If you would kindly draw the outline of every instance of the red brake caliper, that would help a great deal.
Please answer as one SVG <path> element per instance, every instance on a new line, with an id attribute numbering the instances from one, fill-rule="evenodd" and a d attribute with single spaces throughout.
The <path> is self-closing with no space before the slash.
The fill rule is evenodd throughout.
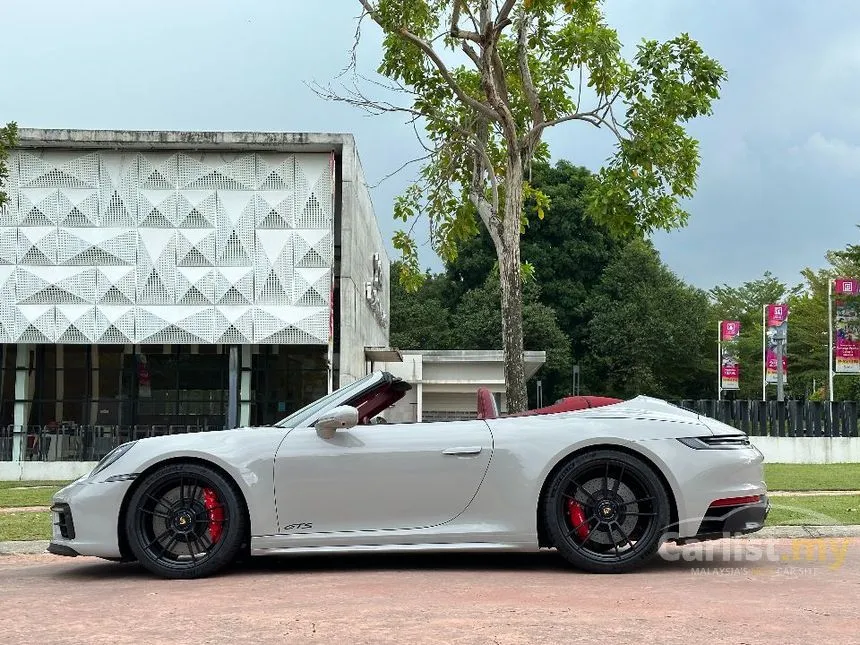
<path id="1" fill-rule="evenodd" d="M 213 543 L 217 542 L 220 538 L 224 516 L 224 512 L 223 508 L 219 503 L 215 491 L 211 489 L 203 488 L 204 506 L 208 512 L 210 537 Z"/>
<path id="2" fill-rule="evenodd" d="M 577 501 L 573 499 L 569 499 L 567 504 L 570 523 L 575 530 L 578 537 L 583 541 L 588 538 L 590 531 L 584 510 L 581 504 Z"/>

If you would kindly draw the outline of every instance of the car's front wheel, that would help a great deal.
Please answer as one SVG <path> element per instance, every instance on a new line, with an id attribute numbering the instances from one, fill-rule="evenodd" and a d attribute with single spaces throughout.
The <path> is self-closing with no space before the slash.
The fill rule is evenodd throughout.
<path id="1" fill-rule="evenodd" d="M 240 496 L 234 484 L 214 469 L 200 464 L 175 464 L 163 467 L 146 476 L 134 492 L 129 502 L 125 520 L 125 528 L 130 550 L 141 564 L 151 572 L 167 578 L 197 578 L 212 575 L 235 560 L 244 539 L 247 522 Z"/>
<path id="2" fill-rule="evenodd" d="M 615 450 L 599 450 L 577 456 L 559 470 L 550 482 L 543 509 L 547 529 L 555 547 L 568 562 L 585 571 L 601 573 L 619 573 L 631 570 L 645 563 L 655 555 L 660 545 L 660 541 L 670 522 L 670 502 L 664 486 L 653 470 L 641 460 L 627 453 Z"/>

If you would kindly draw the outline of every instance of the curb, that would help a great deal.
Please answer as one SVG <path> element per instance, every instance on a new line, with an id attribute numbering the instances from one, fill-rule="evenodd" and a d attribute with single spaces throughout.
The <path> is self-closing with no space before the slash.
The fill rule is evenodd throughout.
<path id="1" fill-rule="evenodd" d="M 10 541 L 0 542 L 0 555 L 20 555 L 41 554 L 45 552 L 49 544 L 49 540 L 31 540 L 29 541 Z"/>
<path id="2" fill-rule="evenodd" d="M 860 525 L 836 525 L 826 526 L 794 525 L 792 526 L 778 526 L 766 527 L 757 532 L 741 536 L 733 539 L 774 539 L 860 537 Z M 49 544 L 49 540 L 34 540 L 30 541 L 10 541 L 0 542 L 0 555 L 25 555 L 44 554 Z"/>

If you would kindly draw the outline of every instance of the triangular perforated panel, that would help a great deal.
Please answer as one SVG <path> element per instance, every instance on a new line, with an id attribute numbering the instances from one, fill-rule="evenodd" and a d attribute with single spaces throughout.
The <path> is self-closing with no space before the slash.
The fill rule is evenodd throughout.
<path id="1" fill-rule="evenodd" d="M 30 343 L 52 343 L 53 341 L 47 337 L 44 333 L 39 330 L 32 324 L 28 324 L 17 340 L 17 342 Z"/>
<path id="2" fill-rule="evenodd" d="M 23 256 L 20 261 L 20 264 L 43 265 L 53 265 L 54 261 L 46 255 L 43 251 L 36 247 L 31 247 Z"/>
<path id="3" fill-rule="evenodd" d="M 90 344 L 91 340 L 82 332 L 72 325 L 55 341 L 59 344 Z"/>
<path id="4" fill-rule="evenodd" d="M 113 325 L 110 325 L 101 336 L 98 340 L 98 344 L 121 344 L 130 343 L 132 339 L 129 338 Z"/>
<path id="5" fill-rule="evenodd" d="M 103 304 L 124 305 L 128 305 L 135 304 L 115 286 L 111 286 L 99 300 L 99 302 Z"/>
<path id="6" fill-rule="evenodd" d="M 231 324 L 227 329 L 215 342 L 219 344 L 250 344 L 250 339 L 246 337 Z"/>
<path id="7" fill-rule="evenodd" d="M 49 219 L 40 209 L 33 207 L 23 216 L 21 223 L 24 226 L 53 226 L 54 222 Z"/>
<path id="8" fill-rule="evenodd" d="M 250 304 L 250 300 L 235 288 L 235 287 L 231 287 L 217 300 L 217 304 L 222 305 L 241 305 Z"/>
<path id="9" fill-rule="evenodd" d="M 104 265 L 113 266 L 126 264 L 124 260 L 115 256 L 103 249 L 96 247 L 91 247 L 67 260 L 66 264 L 75 265 L 84 265 L 91 266 Z"/>

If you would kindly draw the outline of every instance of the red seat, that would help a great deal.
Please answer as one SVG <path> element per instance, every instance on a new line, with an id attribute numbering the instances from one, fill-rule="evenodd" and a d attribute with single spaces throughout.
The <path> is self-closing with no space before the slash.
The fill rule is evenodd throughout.
<path id="1" fill-rule="evenodd" d="M 530 416 L 573 411 L 604 406 L 622 402 L 622 399 L 618 399 L 609 397 L 593 396 L 569 396 L 561 399 L 552 405 L 537 409 L 527 411 L 522 413 L 510 415 L 508 416 Z"/>
<path id="2" fill-rule="evenodd" d="M 493 419 L 498 417 L 499 413 L 495 398 L 488 388 L 482 387 L 477 389 L 477 419 Z"/>

